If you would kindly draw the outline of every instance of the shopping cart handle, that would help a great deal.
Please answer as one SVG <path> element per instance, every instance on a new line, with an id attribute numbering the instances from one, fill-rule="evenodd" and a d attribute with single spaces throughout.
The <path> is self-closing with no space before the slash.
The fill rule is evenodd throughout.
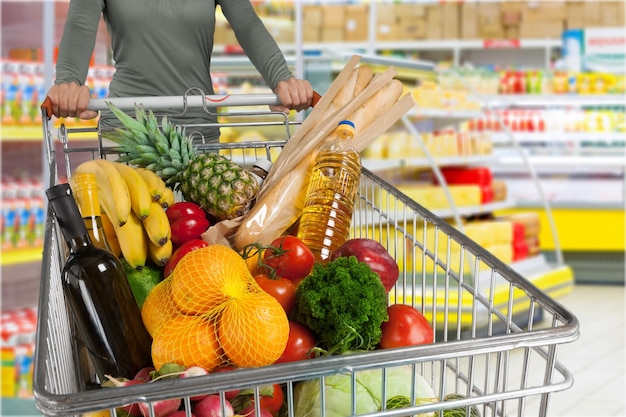
<path id="1" fill-rule="evenodd" d="M 91 99 L 88 106 L 88 110 L 98 111 L 107 110 L 107 101 L 121 109 L 127 111 L 133 110 L 136 104 L 141 104 L 145 107 L 155 110 L 163 110 L 193 108 L 202 108 L 205 106 L 209 108 L 235 106 L 239 106 L 278 105 L 280 102 L 275 94 L 236 94 L 232 95 L 217 95 L 159 96 L 137 97 L 119 97 L 103 99 Z M 42 110 L 45 110 L 48 117 L 52 117 L 52 104 L 50 98 L 47 96 L 41 106 Z M 313 108 L 322 97 L 316 92 L 314 92 L 312 103 Z"/>

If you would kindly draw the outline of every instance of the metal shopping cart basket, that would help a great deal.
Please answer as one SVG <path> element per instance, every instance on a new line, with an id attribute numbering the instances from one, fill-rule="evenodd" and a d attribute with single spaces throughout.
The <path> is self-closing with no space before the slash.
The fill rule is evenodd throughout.
<path id="1" fill-rule="evenodd" d="M 347 391 L 342 399 L 343 412 L 332 408 L 337 401 L 332 392 L 319 389 L 319 395 L 306 400 L 317 402 L 318 416 L 371 416 L 443 415 L 450 409 L 487 416 L 547 415 L 550 394 L 569 388 L 573 382 L 571 374 L 557 360 L 558 345 L 576 340 L 578 336 L 578 321 L 570 312 L 467 237 L 364 167 L 352 222 L 351 236 L 376 239 L 385 246 L 400 266 L 400 276 L 389 296 L 389 303 L 403 303 L 415 306 L 433 323 L 435 344 L 333 356 L 198 377 L 170 380 L 121 388 L 81 391 L 77 387 L 68 319 L 60 282 L 65 253 L 53 216 L 48 212 L 44 252 L 34 379 L 34 391 L 37 408 L 47 416 L 77 415 L 103 409 L 115 417 L 117 407 L 134 402 L 152 403 L 169 398 L 181 398 L 187 416 L 191 415 L 191 396 L 214 392 L 225 402 L 224 392 L 249 388 L 257 397 L 263 385 L 280 383 L 285 390 L 285 416 L 296 417 L 294 407 L 302 381 L 318 381 L 320 388 L 337 375 L 345 376 Z M 95 134 L 99 129 L 80 129 L 52 128 L 50 120 L 44 116 L 44 137 L 52 185 L 57 181 L 59 169 L 65 167 L 68 176 L 75 164 L 87 158 L 116 158 L 114 152 L 99 139 L 96 146 L 82 146 L 85 142 L 71 142 L 72 135 Z M 387 376 L 399 366 L 411 369 L 405 382 L 413 387 L 423 378 L 432 388 L 435 396 L 425 401 L 413 397 L 406 408 L 390 409 L 387 404 L 391 381 Z M 244 166 L 261 156 L 272 159 L 279 153 L 284 141 L 273 141 L 208 145 L 199 141 L 196 145 L 200 150 L 221 152 Z M 374 393 L 379 403 L 376 410 L 361 411 L 363 390 L 359 388 L 359 377 L 364 371 L 381 379 L 380 392 Z M 232 106 L 275 102 L 274 95 L 216 97 L 221 106 Z M 198 99 L 194 97 L 175 99 L 184 106 L 204 105 L 212 96 Z M 140 98 L 112 100 L 120 107 L 130 110 Z M 285 139 L 292 127 L 287 119 L 276 122 L 286 128 Z M 103 110 L 104 104 L 93 101 L 91 108 Z M 163 97 L 154 102 L 165 110 Z M 260 111 L 257 115 L 262 120 L 266 115 Z"/>

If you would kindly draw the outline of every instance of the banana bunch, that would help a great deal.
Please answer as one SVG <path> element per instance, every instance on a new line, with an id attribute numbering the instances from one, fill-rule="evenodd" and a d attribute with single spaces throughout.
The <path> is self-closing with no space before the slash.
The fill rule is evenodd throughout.
<path id="1" fill-rule="evenodd" d="M 170 225 L 164 210 L 176 201 L 171 189 L 152 171 L 102 159 L 94 159 L 82 163 L 75 169 L 75 173 L 91 173 L 95 175 L 99 200 L 103 212 L 102 219 L 103 228 L 112 251 L 118 256 L 122 256 L 134 268 L 142 268 L 148 259 L 160 266 L 165 265 L 171 256 L 173 249 Z"/>

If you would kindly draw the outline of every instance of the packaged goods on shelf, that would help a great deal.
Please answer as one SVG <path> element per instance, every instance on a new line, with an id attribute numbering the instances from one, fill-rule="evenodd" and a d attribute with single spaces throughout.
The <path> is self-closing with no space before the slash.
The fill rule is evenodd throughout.
<path id="1" fill-rule="evenodd" d="M 32 398 L 32 393 L 33 362 L 36 331 L 37 311 L 35 307 L 2 312 L 0 323 L 2 338 L 2 397 Z"/>
<path id="2" fill-rule="evenodd" d="M 454 72 L 446 71 L 440 71 L 438 78 L 438 86 L 444 90 L 463 91 L 471 91 L 484 95 L 507 94 L 530 94 L 534 95 L 563 94 L 592 94 L 596 95 L 613 94 L 623 94 L 625 90 L 624 75 L 608 73 L 584 72 L 577 72 L 541 69 L 508 69 L 492 70 L 485 68 L 458 68 Z"/>
<path id="3" fill-rule="evenodd" d="M 490 136 L 476 131 L 469 131 L 461 132 L 451 129 L 444 130 L 421 134 L 422 141 L 429 154 L 434 157 L 461 157 L 490 155 L 492 151 L 492 142 Z M 384 133 L 364 151 L 363 157 L 378 159 L 392 159 L 425 158 L 426 154 L 415 138 L 406 132 L 402 131 Z"/>
<path id="4" fill-rule="evenodd" d="M 488 203 L 493 201 L 493 192 L 492 185 L 493 177 L 489 168 L 485 167 L 442 167 L 441 172 L 447 184 L 454 185 L 475 185 L 479 187 L 480 191 L 480 203 L 483 204 Z"/>
<path id="5" fill-rule="evenodd" d="M 2 246 L 3 251 L 18 249 L 34 248 L 43 247 L 45 216 L 45 210 L 42 192 L 43 186 L 39 179 L 25 179 L 13 180 L 5 177 L 2 182 L 2 214 L 0 218 Z"/>
<path id="6" fill-rule="evenodd" d="M 596 133 L 619 132 L 625 131 L 624 113 L 610 108 L 593 109 L 569 108 L 549 108 L 544 110 L 530 109 L 485 111 L 482 117 L 470 120 L 463 124 L 461 128 L 470 132 L 500 132 L 507 129 L 513 132 L 538 133 L 544 132 L 561 133 Z"/>

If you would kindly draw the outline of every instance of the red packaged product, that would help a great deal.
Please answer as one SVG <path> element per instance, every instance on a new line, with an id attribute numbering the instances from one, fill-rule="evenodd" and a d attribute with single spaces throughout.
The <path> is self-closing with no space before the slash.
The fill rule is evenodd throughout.
<path id="1" fill-rule="evenodd" d="M 448 184 L 469 185 L 475 184 L 484 186 L 491 185 L 493 179 L 491 171 L 488 167 L 443 167 L 441 170 L 443 176 Z"/>

